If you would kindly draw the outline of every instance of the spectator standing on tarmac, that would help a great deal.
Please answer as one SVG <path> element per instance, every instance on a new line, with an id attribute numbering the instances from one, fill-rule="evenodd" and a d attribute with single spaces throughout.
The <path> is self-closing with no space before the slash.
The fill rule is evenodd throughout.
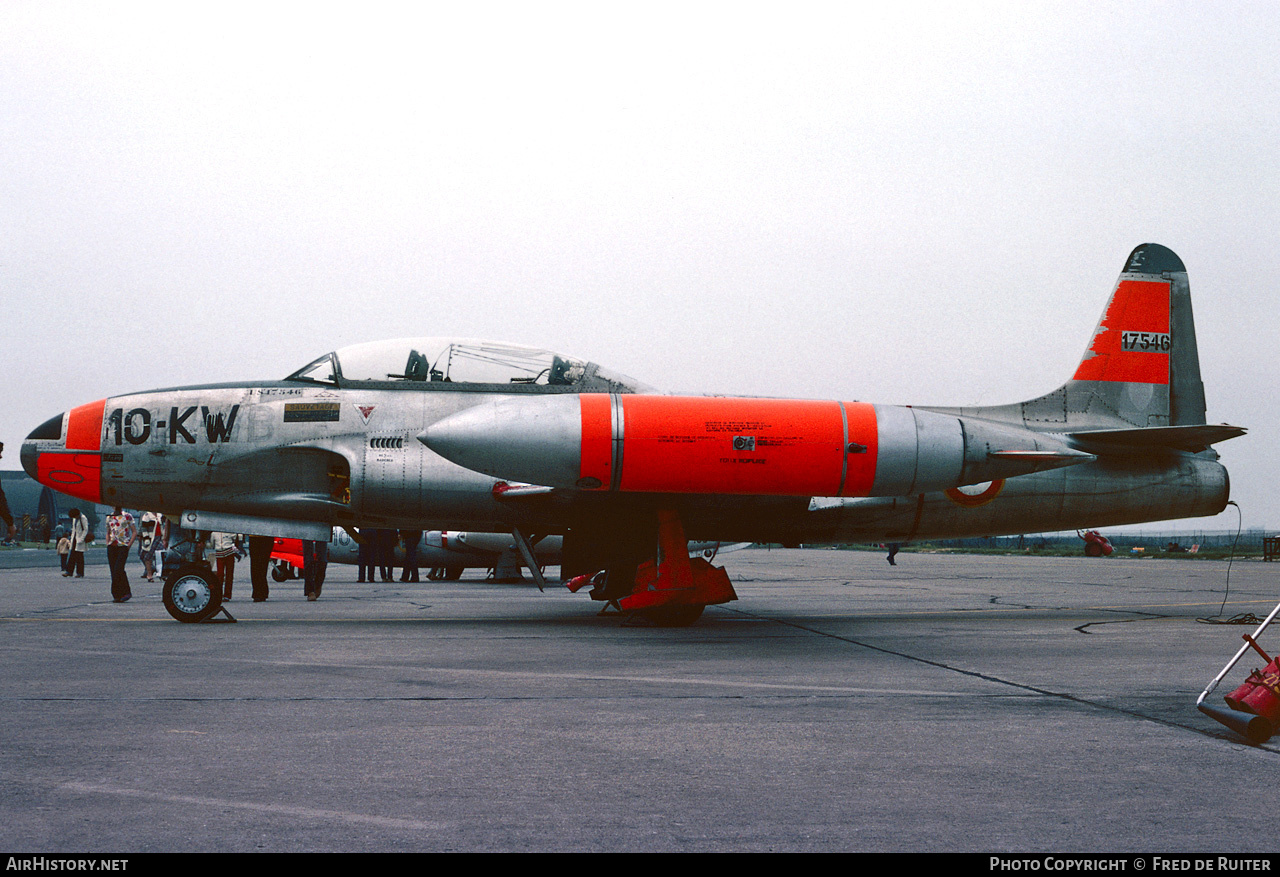
<path id="1" fill-rule="evenodd" d="M 74 576 L 80 578 L 84 578 L 84 554 L 85 546 L 88 540 L 89 526 L 87 518 L 76 508 L 72 507 L 68 512 L 70 520 L 70 541 L 66 571 L 62 572 L 64 577 Z"/>
<path id="2" fill-rule="evenodd" d="M 405 563 L 400 580 L 402 582 L 420 582 L 417 558 L 418 545 L 422 538 L 423 530 L 401 530 L 399 534 L 405 551 Z"/>
<path id="3" fill-rule="evenodd" d="M 365 527 L 357 531 L 359 535 L 358 544 L 358 583 L 366 582 L 366 571 L 368 582 L 375 582 L 375 553 L 377 549 L 375 542 L 377 531 Z"/>
<path id="4" fill-rule="evenodd" d="M 308 601 L 316 601 L 320 595 L 327 567 L 328 549 L 328 543 L 323 541 L 303 540 L 304 584 L 304 593 Z"/>
<path id="5" fill-rule="evenodd" d="M 170 533 L 170 523 L 167 517 L 161 513 L 157 513 L 157 520 L 155 537 L 153 545 L 156 574 L 163 578 L 164 560 L 169 545 Z"/>
<path id="6" fill-rule="evenodd" d="M 235 564 L 239 551 L 241 537 L 237 534 L 218 532 L 213 532 L 210 537 L 210 547 L 213 551 L 216 565 L 215 575 L 222 588 L 224 601 L 230 601 L 232 597 Z"/>
<path id="7" fill-rule="evenodd" d="M 132 598 L 126 568 L 128 554 L 137 537 L 137 529 L 132 514 L 122 511 L 121 506 L 116 506 L 113 513 L 106 518 L 108 563 L 111 571 L 111 592 L 114 602 L 123 603 Z"/>
<path id="8" fill-rule="evenodd" d="M 3 522 L 6 527 L 6 532 L 3 541 L 4 544 L 13 544 L 16 533 L 16 526 L 3 491 L 2 487 L 0 487 L 0 522 Z M 4 445 L 0 441 L 0 457 L 3 453 Z"/>
<path id="9" fill-rule="evenodd" d="M 382 582 L 390 582 L 394 580 L 394 549 L 396 541 L 396 531 L 389 529 L 379 529 L 374 531 L 376 551 L 375 563 L 379 566 Z"/>
<path id="10" fill-rule="evenodd" d="M 157 569 L 155 559 L 160 540 L 159 525 L 163 517 L 154 512 L 148 511 L 141 515 L 137 541 L 139 558 L 144 567 L 144 576 L 147 582 L 152 582 Z"/>
<path id="11" fill-rule="evenodd" d="M 250 558 L 250 566 L 252 589 L 252 598 L 254 602 L 262 602 L 268 599 L 269 593 L 268 571 L 275 540 L 273 536 L 249 535 L 248 539 Z"/>

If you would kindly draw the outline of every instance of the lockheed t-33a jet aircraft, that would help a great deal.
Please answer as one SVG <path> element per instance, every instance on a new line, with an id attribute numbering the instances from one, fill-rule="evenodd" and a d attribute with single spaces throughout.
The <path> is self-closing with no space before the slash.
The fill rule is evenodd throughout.
<path id="1" fill-rule="evenodd" d="M 1187 274 L 1181 259 L 1165 247 L 1146 243 L 1130 254 L 1087 349 L 1072 378 L 1054 392 L 1019 404 L 970 408 L 906 407 L 865 402 L 665 395 L 597 364 L 535 349 L 483 342 L 425 338 L 361 344 L 326 353 L 282 380 L 161 389 L 98 400 L 52 418 L 29 434 L 20 453 L 25 471 L 45 485 L 91 502 L 163 511 L 184 527 L 329 541 L 332 526 L 510 532 L 537 579 L 532 544 L 549 534 L 563 535 L 562 577 L 573 591 L 589 585 L 592 596 L 665 624 L 691 624 L 707 606 L 737 598 L 725 571 L 687 553 L 686 539 L 729 542 L 904 541 L 1090 528 L 1217 514 L 1229 500 L 1228 475 L 1210 445 L 1245 433 L 1240 427 L 1207 424 Z M 218 610 L 221 596 L 211 579 L 191 572 L 166 579 L 165 603 L 180 620 L 203 620 Z"/>

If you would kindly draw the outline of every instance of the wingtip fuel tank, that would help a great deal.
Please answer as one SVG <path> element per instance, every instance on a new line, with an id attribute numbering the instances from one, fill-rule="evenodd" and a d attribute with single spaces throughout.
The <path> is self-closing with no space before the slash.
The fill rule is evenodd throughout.
<path id="1" fill-rule="evenodd" d="M 477 405 L 436 422 L 417 436 L 429 449 L 460 466 L 498 478 L 573 490 L 779 496 L 898 496 L 941 490 L 1086 462 L 1096 458 L 1051 435 L 985 421 L 896 406 L 852 402 L 749 398 L 584 394 L 576 397 L 510 398 Z"/>

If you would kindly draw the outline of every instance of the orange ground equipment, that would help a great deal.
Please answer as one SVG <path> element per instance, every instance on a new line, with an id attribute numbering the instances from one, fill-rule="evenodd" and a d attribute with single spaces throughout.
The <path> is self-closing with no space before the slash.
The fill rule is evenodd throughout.
<path id="1" fill-rule="evenodd" d="M 1085 543 L 1084 555 L 1091 557 L 1110 556 L 1113 552 L 1113 546 L 1107 538 L 1094 529 L 1076 533 Z"/>
<path id="2" fill-rule="evenodd" d="M 303 566 L 302 539 L 284 538 L 276 537 L 274 541 L 271 557 L 271 573 L 275 581 L 283 582 L 291 578 L 300 577 Z"/>
<path id="3" fill-rule="evenodd" d="M 1256 744 L 1265 743 L 1280 727 L 1280 656 L 1270 657 L 1258 644 L 1256 639 L 1280 612 L 1279 603 L 1252 634 L 1243 634 L 1245 643 L 1223 669 L 1207 686 L 1196 701 L 1197 709 Z M 1242 657 L 1252 649 L 1267 662 L 1262 670 L 1254 669 L 1244 683 L 1223 697 L 1228 708 L 1206 705 L 1205 700 Z"/>
<path id="4" fill-rule="evenodd" d="M 723 567 L 713 567 L 704 557 L 689 557 L 688 543 L 679 516 L 674 511 L 664 510 L 658 513 L 658 537 L 657 556 L 638 565 L 628 593 L 613 601 L 620 611 L 645 617 L 662 626 L 686 626 L 698 618 L 706 605 L 726 603 L 738 598 Z M 604 575 L 581 575 L 564 583 L 574 594 L 587 585 L 593 585 L 592 599 L 607 600 Z"/>

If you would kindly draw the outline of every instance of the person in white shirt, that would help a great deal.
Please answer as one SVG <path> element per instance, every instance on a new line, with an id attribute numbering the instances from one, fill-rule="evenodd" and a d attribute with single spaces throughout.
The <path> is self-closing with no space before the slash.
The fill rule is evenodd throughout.
<path id="1" fill-rule="evenodd" d="M 70 545 L 66 571 L 62 572 L 64 577 L 74 576 L 80 578 L 84 578 L 84 554 L 85 546 L 88 540 L 89 526 L 87 518 L 76 508 L 71 508 L 68 513 L 70 518 Z"/>

